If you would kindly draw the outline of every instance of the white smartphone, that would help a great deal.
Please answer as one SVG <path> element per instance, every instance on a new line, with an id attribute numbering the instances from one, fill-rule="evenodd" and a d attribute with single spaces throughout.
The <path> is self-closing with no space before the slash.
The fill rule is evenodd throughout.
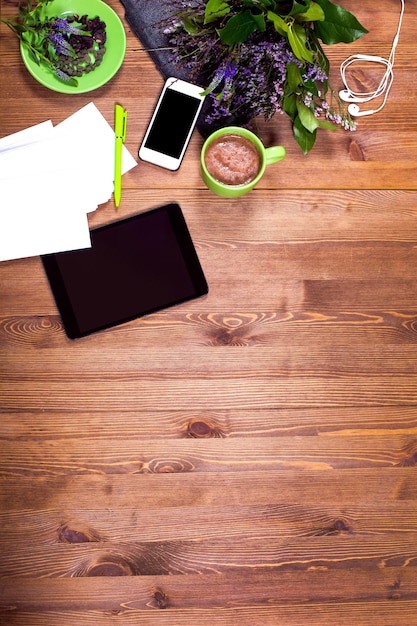
<path id="1" fill-rule="evenodd" d="M 171 170 L 178 170 L 189 142 L 205 98 L 202 94 L 203 88 L 173 77 L 167 79 L 158 101 L 142 143 L 139 149 L 139 157 L 144 160 Z"/>

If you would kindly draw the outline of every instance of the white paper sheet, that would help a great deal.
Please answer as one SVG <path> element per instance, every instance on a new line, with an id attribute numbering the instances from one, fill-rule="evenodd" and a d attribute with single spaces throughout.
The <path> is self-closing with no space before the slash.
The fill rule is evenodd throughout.
<path id="1" fill-rule="evenodd" d="M 53 130 L 53 123 L 49 120 L 41 123 L 0 139 L 0 153 L 4 150 L 19 148 L 23 146 L 37 141 L 43 139 L 52 134 Z M 0 174 L 1 176 L 1 169 Z"/>
<path id="2" fill-rule="evenodd" d="M 34 201 L 39 195 L 33 191 L 37 189 L 37 178 L 27 177 L 27 184 L 16 187 L 14 179 L 10 179 L 1 183 L 0 188 L 0 200 L 1 212 L 13 203 L 13 209 L 9 213 L 6 220 L 2 219 L 3 223 L 7 221 L 7 228 L 2 225 L 0 229 L 0 261 L 8 260 L 66 250 L 91 247 L 87 213 L 78 209 L 74 210 L 73 200 L 68 195 L 63 194 L 59 180 L 50 181 L 49 185 L 42 191 L 42 203 Z"/>
<path id="3" fill-rule="evenodd" d="M 0 140 L 0 261 L 87 247 L 91 245 L 87 214 L 111 198 L 114 188 L 114 162 L 115 144 L 114 131 L 94 104 L 90 103 L 53 128 L 50 120 Z M 138 164 L 123 145 L 122 172 L 126 172 Z"/>

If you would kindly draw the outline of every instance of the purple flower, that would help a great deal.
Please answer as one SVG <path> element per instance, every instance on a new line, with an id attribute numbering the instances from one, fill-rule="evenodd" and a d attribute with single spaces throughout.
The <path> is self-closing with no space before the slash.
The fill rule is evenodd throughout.
<path id="1" fill-rule="evenodd" d="M 65 38 L 63 34 L 56 32 L 49 32 L 48 38 L 52 45 L 55 50 L 56 50 L 57 54 L 62 54 L 68 56 L 74 56 L 74 52 L 71 45 L 69 43 Z"/>
<path id="2" fill-rule="evenodd" d="M 62 70 L 58 68 L 55 69 L 55 74 L 56 74 L 58 78 L 66 82 L 72 81 L 73 80 L 72 77 L 71 77 Z"/>
<path id="3" fill-rule="evenodd" d="M 70 29 L 71 27 L 69 23 L 66 19 L 62 18 L 57 18 L 51 22 L 51 28 L 52 28 L 63 33 L 68 33 L 72 31 Z"/>

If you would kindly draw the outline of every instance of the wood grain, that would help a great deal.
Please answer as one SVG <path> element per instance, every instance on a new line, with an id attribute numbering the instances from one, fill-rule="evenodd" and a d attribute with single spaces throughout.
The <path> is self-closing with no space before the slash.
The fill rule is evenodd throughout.
<path id="1" fill-rule="evenodd" d="M 73 342 L 66 337 L 39 257 L 0 263 L 0 626 L 99 626 L 117 623 L 134 626 L 299 626 L 309 621 L 313 626 L 412 626 L 417 623 L 417 173 L 417 144 L 414 77 L 417 70 L 416 25 L 409 1 L 396 56 L 395 79 L 386 108 L 375 116 L 360 118 L 356 133 L 323 131 L 307 158 L 299 152 L 284 117 L 256 124 L 265 145 L 284 144 L 288 158 L 269 169 L 258 188 L 242 199 L 221 200 L 204 188 L 198 170 L 202 138 L 195 133 L 180 171 L 171 173 L 142 162 L 123 178 L 122 204 L 117 212 L 110 201 L 89 217 L 91 228 L 173 200 L 180 203 L 209 284 L 208 296 Z M 0 137 L 50 118 L 56 124 L 92 100 L 112 125 L 115 100 L 129 109 L 127 147 L 135 155 L 163 81 L 125 21 L 128 45 L 124 65 L 111 82 L 94 92 L 74 97 L 45 90 L 26 73 L 12 35 L 0 24 Z M 356 43 L 328 48 L 334 87 L 340 89 L 339 62 L 352 53 L 388 55 L 397 24 L 398 0 L 364 3 L 342 1 L 371 32 Z M 378 69 L 360 66 L 353 79 L 369 89 L 378 79 Z M 17 1 L 0 0 L 1 17 L 16 14 Z M 108 1 L 123 19 L 123 7 L 118 0 Z"/>

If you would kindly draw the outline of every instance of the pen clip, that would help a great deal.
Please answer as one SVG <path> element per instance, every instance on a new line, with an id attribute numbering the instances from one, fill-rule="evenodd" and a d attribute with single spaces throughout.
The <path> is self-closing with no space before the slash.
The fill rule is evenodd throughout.
<path id="1" fill-rule="evenodd" d="M 126 130 L 127 112 L 121 105 L 117 104 L 115 106 L 115 133 L 116 139 L 120 139 L 124 142 L 126 138 Z"/>

